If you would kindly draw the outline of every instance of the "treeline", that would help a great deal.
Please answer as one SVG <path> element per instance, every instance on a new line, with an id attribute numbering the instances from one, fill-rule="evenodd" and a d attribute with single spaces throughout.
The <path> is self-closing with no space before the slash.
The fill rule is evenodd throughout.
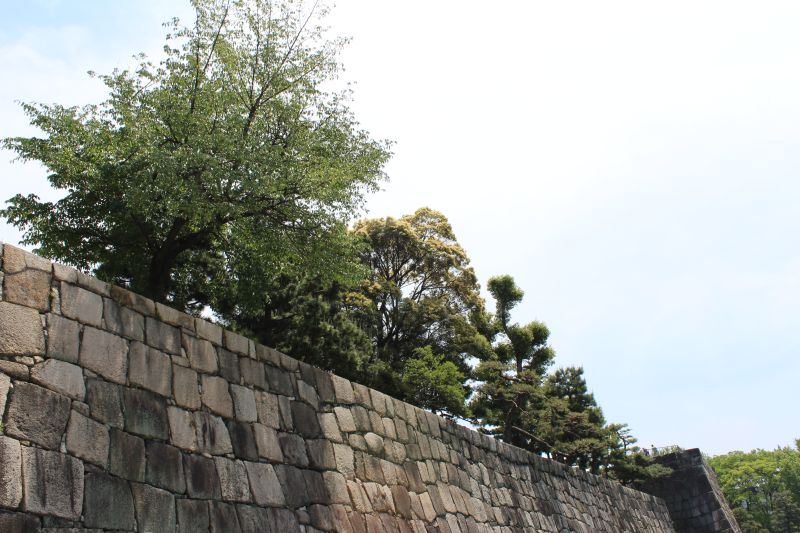
<path id="1" fill-rule="evenodd" d="M 549 330 L 542 322 L 516 323 L 511 314 L 524 295 L 509 274 L 489 279 L 488 288 L 496 303 L 493 313 L 487 310 L 468 258 L 443 215 L 426 207 L 399 219 L 356 220 L 367 194 L 377 189 L 392 147 L 360 128 L 348 106 L 350 94 L 324 91 L 342 70 L 337 57 L 345 40 L 326 38 L 323 20 L 327 8 L 294 2 L 204 0 L 195 2 L 196 18 L 189 26 L 172 21 L 165 46 L 166 59 L 156 64 L 143 59 L 137 69 L 99 76 L 110 92 L 107 101 L 78 108 L 37 104 L 22 106 L 43 136 L 6 138 L 3 145 L 24 160 L 43 163 L 52 186 L 64 192 L 61 201 L 43 202 L 34 195 L 12 197 L 0 214 L 24 232 L 24 243 L 38 247 L 37 252 L 191 313 L 213 312 L 221 321 L 291 355 L 442 414 L 466 419 L 500 439 L 578 467 L 626 481 L 664 473 L 640 452 L 625 425 L 607 423 L 579 368 L 553 369 L 555 353 L 549 343 Z"/>

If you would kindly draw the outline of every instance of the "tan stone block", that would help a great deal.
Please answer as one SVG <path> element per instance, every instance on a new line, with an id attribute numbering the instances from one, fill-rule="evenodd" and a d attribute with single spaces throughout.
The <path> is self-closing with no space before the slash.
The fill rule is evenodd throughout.
<path id="1" fill-rule="evenodd" d="M 79 355 L 80 324 L 76 321 L 70 320 L 56 314 L 51 313 L 47 315 L 47 357 L 60 359 L 72 363 L 77 363 Z"/>
<path id="2" fill-rule="evenodd" d="M 197 430 L 193 413 L 173 406 L 167 406 L 167 412 L 170 429 L 170 440 L 175 446 L 185 450 L 194 451 L 198 451 L 197 438 Z"/>
<path id="3" fill-rule="evenodd" d="M 249 355 L 249 340 L 243 336 L 228 330 L 224 330 L 223 333 L 224 347 L 231 351 L 245 356 Z"/>
<path id="4" fill-rule="evenodd" d="M 249 485 L 247 472 L 243 462 L 239 460 L 232 460 L 221 457 L 215 457 L 214 459 L 220 482 L 220 486 L 222 497 L 225 501 L 242 502 L 250 502 L 252 498 Z"/>
<path id="5" fill-rule="evenodd" d="M 191 367 L 202 372 L 214 374 L 218 372 L 219 368 L 216 349 L 209 341 L 193 337 L 184 333 L 182 336 L 182 344 L 190 363 Z"/>
<path id="6" fill-rule="evenodd" d="M 0 353 L 12 355 L 43 355 L 45 347 L 44 334 L 39 314 L 36 310 L 26 307 L 7 302 L 0 302 Z"/>
<path id="7" fill-rule="evenodd" d="M 344 378 L 334 375 L 331 376 L 334 388 L 337 403 L 344 403 L 349 404 L 354 403 L 354 395 L 353 388 L 350 381 Z"/>
<path id="8" fill-rule="evenodd" d="M 19 442 L 8 437 L 0 436 L 0 507 L 15 509 L 20 505 L 22 498 L 22 476 L 21 447 Z"/>
<path id="9" fill-rule="evenodd" d="M 285 505 L 285 498 L 280 484 L 272 465 L 262 463 L 244 462 L 246 469 L 254 502 L 259 505 L 264 506 L 280 507 Z"/>
<path id="10" fill-rule="evenodd" d="M 29 269 L 15 274 L 6 274 L 4 277 L 4 284 L 3 299 L 7 301 L 36 309 L 40 311 L 46 311 L 49 309 L 50 295 L 50 285 L 51 277 L 49 272 Z"/>
<path id="11" fill-rule="evenodd" d="M 121 384 L 126 384 L 128 364 L 128 343 L 121 337 L 90 327 L 85 327 L 83 335 L 80 352 L 80 365 L 96 373 L 110 381 Z"/>
<path id="12" fill-rule="evenodd" d="M 355 479 L 354 451 L 349 445 L 334 443 L 333 447 L 336 464 L 336 471 L 340 472 L 348 479 Z"/>
<path id="13" fill-rule="evenodd" d="M 258 421 L 269 427 L 277 429 L 281 429 L 279 402 L 277 396 L 270 393 L 255 391 L 256 405 L 258 417 Z"/>
<path id="14" fill-rule="evenodd" d="M 3 256 L 3 271 L 8 274 L 16 273 L 28 269 L 33 269 L 50 272 L 52 267 L 51 262 L 47 259 L 38 256 L 15 246 L 7 244 L 2 244 Z"/>
<path id="15" fill-rule="evenodd" d="M 108 429 L 103 425 L 73 410 L 71 414 L 66 436 L 66 446 L 69 453 L 79 458 L 105 468 L 108 462 L 109 450 L 109 436 Z"/>
<path id="16" fill-rule="evenodd" d="M 130 383 L 152 391 L 164 396 L 170 396 L 172 385 L 172 365 L 170 357 L 165 354 L 138 341 L 132 341 L 130 346 L 128 375 Z"/>
<path id="17" fill-rule="evenodd" d="M 198 336 L 202 339 L 210 341 L 217 345 L 222 345 L 223 330 L 220 326 L 204 319 L 199 318 L 195 318 L 195 329 Z"/>
<path id="18" fill-rule="evenodd" d="M 32 369 L 30 375 L 32 381 L 77 400 L 84 401 L 86 391 L 82 369 L 78 366 L 56 359 L 48 359 L 40 363 L 37 363 Z"/>
<path id="19" fill-rule="evenodd" d="M 61 297 L 61 311 L 64 316 L 96 327 L 100 327 L 102 323 L 103 303 L 101 296 L 85 289 L 61 282 L 60 299 Z"/>
<path id="20" fill-rule="evenodd" d="M 228 418 L 234 418 L 233 402 L 229 390 L 229 385 L 227 381 L 222 378 L 214 376 L 202 375 L 202 401 L 212 412 Z"/>
<path id="21" fill-rule="evenodd" d="M 257 412 L 254 391 L 246 387 L 231 384 L 230 389 L 234 404 L 236 419 L 245 422 L 253 422 L 257 421 Z"/>
<path id="22" fill-rule="evenodd" d="M 201 404 L 199 389 L 198 374 L 193 370 L 176 365 L 173 365 L 173 394 L 176 402 L 179 406 L 194 410 L 199 408 Z"/>
<path id="23" fill-rule="evenodd" d="M 341 431 L 348 433 L 356 431 L 355 421 L 351 412 L 349 408 L 339 406 L 334 408 L 334 412 L 338 421 L 339 427 Z"/>
<path id="24" fill-rule="evenodd" d="M 278 438 L 277 433 L 273 428 L 257 423 L 253 425 L 253 431 L 259 456 L 273 462 L 283 462 L 284 458 Z"/>
<path id="25" fill-rule="evenodd" d="M 332 442 L 342 443 L 343 439 L 337 423 L 336 417 L 334 413 L 321 413 L 318 415 L 320 424 L 324 437 Z"/>

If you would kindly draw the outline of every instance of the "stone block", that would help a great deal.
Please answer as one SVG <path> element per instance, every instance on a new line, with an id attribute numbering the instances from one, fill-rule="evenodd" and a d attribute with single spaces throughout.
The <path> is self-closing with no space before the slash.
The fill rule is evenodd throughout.
<path id="1" fill-rule="evenodd" d="M 319 413 L 318 417 L 322 433 L 325 438 L 333 442 L 342 443 L 343 439 L 337 423 L 336 415 L 333 413 Z"/>
<path id="2" fill-rule="evenodd" d="M 90 472 L 86 474 L 85 487 L 86 493 L 85 497 L 83 522 L 86 526 L 96 528 L 131 531 L 136 529 L 133 497 L 127 481 L 99 472 Z"/>
<path id="3" fill-rule="evenodd" d="M 368 411 L 363 407 L 359 405 L 356 405 L 351 407 L 350 411 L 354 418 L 356 430 L 360 432 L 368 432 L 373 430 L 372 425 L 370 420 Z"/>
<path id="4" fill-rule="evenodd" d="M 104 298 L 103 318 L 106 329 L 118 335 L 141 342 L 145 341 L 144 316 L 129 308 L 120 305 L 110 298 Z"/>
<path id="5" fill-rule="evenodd" d="M 22 363 L 19 363 L 3 359 L 0 359 L 0 372 L 18 380 L 29 381 L 29 367 Z"/>
<path id="6" fill-rule="evenodd" d="M 235 456 L 239 458 L 254 461 L 258 460 L 258 451 L 251 424 L 231 420 L 226 423 L 231 440 Z"/>
<path id="7" fill-rule="evenodd" d="M 376 434 L 371 432 L 364 435 L 367 446 L 370 453 L 377 456 L 382 455 L 384 447 L 384 442 L 383 438 Z"/>
<path id="8" fill-rule="evenodd" d="M 167 406 L 167 412 L 170 429 L 170 442 L 174 445 L 185 450 L 192 451 L 197 451 L 198 447 L 197 442 L 197 431 L 194 414 L 190 412 L 174 406 Z"/>
<path id="9" fill-rule="evenodd" d="M 244 462 L 248 476 L 253 500 L 256 504 L 264 506 L 281 506 L 285 505 L 285 498 L 280 484 L 272 465 L 262 463 Z"/>
<path id="10" fill-rule="evenodd" d="M 355 478 L 354 456 L 354 452 L 352 448 L 345 444 L 333 444 L 334 453 L 336 464 L 336 470 L 344 475 L 347 479 L 351 480 Z"/>
<path id="11" fill-rule="evenodd" d="M 7 533 L 41 533 L 41 526 L 39 517 L 25 513 L 0 511 L 0 531 Z"/>
<path id="12" fill-rule="evenodd" d="M 182 343 L 185 351 L 190 363 L 191 367 L 201 372 L 214 374 L 217 373 L 219 368 L 218 363 L 217 352 L 212 343 L 207 340 L 197 338 L 184 334 L 182 337 Z"/>
<path id="13" fill-rule="evenodd" d="M 96 327 L 100 327 L 102 323 L 103 305 L 103 301 L 101 296 L 85 289 L 61 282 L 60 295 L 61 312 L 63 316 Z"/>
<path id="14" fill-rule="evenodd" d="M 48 359 L 37 364 L 31 369 L 30 377 L 32 381 L 47 388 L 77 400 L 83 401 L 85 396 L 85 387 L 82 369 L 75 365 L 55 359 Z"/>
<path id="15" fill-rule="evenodd" d="M 284 458 L 275 429 L 257 423 L 253 425 L 253 431 L 259 456 L 273 462 L 283 462 Z"/>
<path id="16" fill-rule="evenodd" d="M 50 298 L 50 287 L 51 277 L 50 273 L 39 270 L 30 269 L 17 273 L 5 275 L 3 283 L 3 299 L 9 302 L 36 309 L 43 312 L 49 310 Z"/>
<path id="17" fill-rule="evenodd" d="M 354 403 L 355 399 L 353 388 L 350 381 L 339 376 L 331 375 L 336 401 L 342 404 L 350 404 Z"/>
<path id="18" fill-rule="evenodd" d="M 250 505 L 237 504 L 236 508 L 242 533 L 259 533 L 276 530 L 271 529 L 270 515 L 266 509 Z"/>
<path id="19" fill-rule="evenodd" d="M 335 407 L 334 412 L 337 419 L 340 430 L 347 433 L 355 432 L 356 430 L 355 420 L 354 419 L 352 413 L 349 408 L 345 407 Z"/>
<path id="20" fill-rule="evenodd" d="M 304 381 L 297 381 L 298 395 L 299 399 L 309 404 L 315 410 L 319 408 L 319 398 L 316 392 L 313 387 Z"/>
<path id="21" fill-rule="evenodd" d="M 145 455 L 145 447 L 144 440 L 114 428 L 111 428 L 109 438 L 110 442 L 109 463 L 108 469 L 110 473 L 128 480 L 135 481 L 144 481 L 146 464 Z"/>
<path id="22" fill-rule="evenodd" d="M 72 363 L 78 363 L 79 349 L 80 325 L 78 322 L 64 318 L 62 316 L 51 313 L 47 315 L 47 357 L 59 359 Z"/>
<path id="23" fill-rule="evenodd" d="M 172 382 L 172 366 L 171 359 L 165 354 L 138 341 L 134 341 L 130 344 L 128 377 L 131 385 L 139 386 L 157 393 L 163 396 L 171 396 Z"/>
<path id="24" fill-rule="evenodd" d="M 249 346 L 250 342 L 247 338 L 243 336 L 228 330 L 223 330 L 223 340 L 225 348 L 231 351 L 245 356 L 249 356 Z"/>
<path id="25" fill-rule="evenodd" d="M 146 441 L 146 451 L 147 461 L 145 479 L 149 484 L 180 494 L 184 493 L 186 489 L 183 467 L 182 456 L 178 448 L 158 442 L 152 441 Z"/>
<path id="26" fill-rule="evenodd" d="M 203 404 L 216 414 L 229 418 L 233 418 L 233 402 L 229 390 L 229 385 L 227 381 L 220 377 L 206 375 L 202 375 L 202 400 Z"/>
<path id="27" fill-rule="evenodd" d="M 5 374 L 0 373 L 0 420 L 2 420 L 5 413 L 5 409 L 9 392 L 12 388 L 11 383 L 11 378 Z"/>
<path id="28" fill-rule="evenodd" d="M 22 500 L 22 460 L 20 443 L 16 440 L 2 436 L 0 436 L 0 507 L 15 509 L 19 506 Z"/>
<path id="29" fill-rule="evenodd" d="M 258 421 L 271 428 L 280 429 L 280 416 L 278 398 L 276 395 L 265 392 L 255 391 L 256 406 Z"/>
<path id="30" fill-rule="evenodd" d="M 331 374 L 315 367 L 314 367 L 313 372 L 317 391 L 321 401 L 328 403 L 332 403 L 336 401 L 336 397 L 331 375 Z"/>
<path id="31" fill-rule="evenodd" d="M 246 469 L 243 462 L 239 460 L 232 460 L 221 457 L 215 457 L 214 459 L 220 482 L 221 494 L 223 500 L 237 502 L 251 502 L 251 496 L 247 473 Z"/>
<path id="32" fill-rule="evenodd" d="M 39 514 L 45 514 L 68 519 L 78 519 L 81 514 L 84 492 L 84 475 L 83 464 L 78 460 L 64 454 L 23 446 L 21 449 L 22 455 L 23 511 Z"/>
<path id="33" fill-rule="evenodd" d="M 155 313 L 155 303 L 151 300 L 142 296 L 117 286 L 110 286 L 110 296 L 114 301 L 122 306 L 133 310 L 146 316 L 153 316 Z"/>
<path id="34" fill-rule="evenodd" d="M 198 374 L 193 370 L 176 365 L 173 365 L 173 393 L 175 401 L 179 406 L 194 410 L 198 409 L 201 404 L 199 389 Z"/>
<path id="35" fill-rule="evenodd" d="M 145 324 L 146 340 L 147 344 L 162 351 L 172 354 L 180 355 L 181 351 L 181 331 L 178 327 L 171 326 L 153 317 L 146 317 Z"/>
<path id="36" fill-rule="evenodd" d="M 168 439 L 168 425 L 165 400 L 151 392 L 139 389 L 127 389 L 123 389 L 123 408 L 126 431 L 149 438 L 164 440 Z"/>
<path id="37" fill-rule="evenodd" d="M 94 372 L 108 380 L 122 385 L 126 383 L 128 363 L 128 343 L 121 337 L 90 327 L 85 327 L 83 335 L 80 352 L 80 365 L 85 368 Z"/>
<path id="38" fill-rule="evenodd" d="M 258 344 L 256 347 L 256 355 L 258 360 L 260 361 L 269 363 L 274 366 L 280 366 L 280 354 L 278 351 L 264 345 Z"/>
<path id="39" fill-rule="evenodd" d="M 308 405 L 302 402 L 296 401 L 291 402 L 291 410 L 294 426 L 297 432 L 305 438 L 316 438 L 322 435 L 316 411 Z"/>
<path id="40" fill-rule="evenodd" d="M 239 356 L 232 352 L 223 348 L 219 348 L 217 353 L 219 362 L 219 375 L 234 384 L 239 384 L 241 380 L 239 364 Z"/>
<path id="41" fill-rule="evenodd" d="M 210 533 L 241 533 L 241 529 L 236 510 L 234 505 L 221 502 L 210 502 Z"/>
<path id="42" fill-rule="evenodd" d="M 0 304 L 0 354 L 15 355 L 43 355 L 45 350 L 44 334 L 39 314 L 37 310 L 3 301 Z"/>
<path id="43" fill-rule="evenodd" d="M 221 418 L 205 412 L 195 412 L 195 422 L 197 429 L 197 438 L 200 451 L 215 455 L 219 455 L 231 453 L 233 449 L 229 434 L 226 426 Z"/>
<path id="44" fill-rule="evenodd" d="M 87 379 L 87 386 L 86 401 L 89 406 L 90 412 L 92 417 L 105 423 L 117 428 L 122 428 L 124 424 L 121 395 L 119 386 L 99 379 Z"/>
<path id="45" fill-rule="evenodd" d="M 158 302 L 156 304 L 156 317 L 167 324 L 188 330 L 193 332 L 195 329 L 195 318 L 183 312 Z"/>
<path id="46" fill-rule="evenodd" d="M 185 454 L 183 458 L 187 492 L 188 496 L 192 498 L 209 499 L 218 499 L 221 497 L 219 477 L 215 465 L 214 460 L 200 455 L 190 454 Z"/>
<path id="47" fill-rule="evenodd" d="M 108 429 L 104 425 L 84 416 L 73 409 L 70 418 L 66 436 L 66 448 L 71 455 L 105 468 L 108 462 L 110 441 Z"/>
<path id="48" fill-rule="evenodd" d="M 238 385 L 231 385 L 230 390 L 233 400 L 236 419 L 245 422 L 256 422 L 258 418 L 254 392 L 252 389 Z"/>
<path id="49" fill-rule="evenodd" d="M 317 503 L 326 505 L 330 503 L 330 498 L 325 489 L 324 481 L 320 472 L 309 470 L 302 470 L 308 496 L 309 503 Z"/>
<path id="50" fill-rule="evenodd" d="M 132 487 L 138 531 L 147 532 L 172 533 L 175 531 L 176 522 L 175 499 L 173 495 L 165 491 L 145 484 L 133 483 Z"/>
<path id="51" fill-rule="evenodd" d="M 110 291 L 111 285 L 94 277 L 78 271 L 76 277 L 76 282 L 78 285 L 102 296 L 110 296 Z"/>
<path id="52" fill-rule="evenodd" d="M 301 467 L 306 467 L 309 465 L 304 439 L 298 435 L 287 433 L 279 433 L 278 437 L 285 460 L 290 464 Z"/>
<path id="53" fill-rule="evenodd" d="M 332 443 L 323 439 L 311 440 L 306 441 L 308 458 L 310 467 L 319 470 L 332 470 L 336 468 L 336 463 Z"/>
<path id="54" fill-rule="evenodd" d="M 264 366 L 264 364 L 258 360 L 247 357 L 239 357 L 240 372 L 243 383 L 264 390 L 268 388 Z"/>
<path id="55" fill-rule="evenodd" d="M 201 318 L 195 318 L 195 328 L 197 335 L 201 338 L 209 341 L 217 345 L 222 345 L 222 328 L 218 325 Z"/>
<path id="56" fill-rule="evenodd" d="M 274 469 L 280 483 L 286 502 L 289 507 L 294 509 L 305 506 L 310 502 L 308 491 L 303 473 L 303 471 L 295 467 L 288 465 L 275 465 Z"/>
<path id="57" fill-rule="evenodd" d="M 3 264 L 3 272 L 11 274 L 22 271 L 26 269 L 35 269 L 50 272 L 52 266 L 50 261 L 18 247 L 8 244 L 2 244 L 2 248 L 3 254 L 2 258 Z"/>
<path id="58" fill-rule="evenodd" d="M 204 501 L 185 499 L 179 499 L 176 503 L 177 518 L 178 524 L 178 533 L 188 533 L 207 532 L 210 526 L 209 522 L 208 503 Z"/>
<path id="59" fill-rule="evenodd" d="M 70 400 L 63 396 L 33 384 L 22 382 L 17 382 L 11 392 L 6 415 L 5 434 L 19 439 L 28 440 L 48 449 L 58 449 L 68 421 L 70 410 Z"/>
<path id="60" fill-rule="evenodd" d="M 342 473 L 334 471 L 327 471 L 322 474 L 326 489 L 332 503 L 350 505 L 351 503 L 347 487 L 346 479 Z"/>

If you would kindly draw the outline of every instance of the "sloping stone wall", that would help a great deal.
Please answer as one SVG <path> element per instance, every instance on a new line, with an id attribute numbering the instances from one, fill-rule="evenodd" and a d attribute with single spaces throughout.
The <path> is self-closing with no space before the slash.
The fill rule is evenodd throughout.
<path id="1" fill-rule="evenodd" d="M 529 454 L 373 390 L 312 367 L 234 333 L 7 245 L 2 247 L 0 318 L 0 531 L 136 531 L 177 532 L 297 531 L 414 532 L 542 531 L 674 533 L 667 508 L 661 499 Z"/>

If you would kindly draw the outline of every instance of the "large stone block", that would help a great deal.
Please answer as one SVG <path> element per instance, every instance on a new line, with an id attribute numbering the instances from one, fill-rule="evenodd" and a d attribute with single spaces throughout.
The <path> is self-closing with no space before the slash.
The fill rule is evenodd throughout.
<path id="1" fill-rule="evenodd" d="M 346 505 L 350 505 L 351 503 L 347 487 L 347 483 L 343 474 L 335 471 L 327 471 L 322 473 L 327 493 L 330 495 L 331 502 Z"/>
<path id="2" fill-rule="evenodd" d="M 164 399 L 148 391 L 137 389 L 127 389 L 123 389 L 123 407 L 126 431 L 146 437 L 164 440 L 168 439 L 168 424 L 166 412 L 166 403 Z"/>
<path id="3" fill-rule="evenodd" d="M 22 447 L 23 510 L 38 514 L 45 514 L 74 520 L 80 517 L 83 505 L 84 485 L 84 473 L 83 464 L 78 460 L 64 454 L 28 447 Z"/>
<path id="4" fill-rule="evenodd" d="M 85 327 L 83 335 L 80 352 L 80 365 L 94 372 L 108 380 L 122 385 L 126 383 L 128 364 L 128 343 L 123 338 L 92 327 Z"/>
<path id="5" fill-rule="evenodd" d="M 210 517 L 210 533 L 242 533 L 235 506 L 234 505 L 221 502 L 211 502 L 209 511 Z"/>
<path id="6" fill-rule="evenodd" d="M 192 498 L 209 499 L 218 499 L 221 497 L 219 477 L 213 459 L 207 458 L 200 455 L 190 454 L 185 454 L 183 457 L 187 491 L 188 496 Z"/>
<path id="7" fill-rule="evenodd" d="M 266 509 L 250 505 L 238 504 L 236 507 L 242 533 L 259 533 L 273 531 L 270 527 L 270 516 Z"/>
<path id="8" fill-rule="evenodd" d="M 172 354 L 180 355 L 181 351 L 181 332 L 179 328 L 167 324 L 153 317 L 146 317 L 145 321 L 146 337 L 147 344 L 162 351 Z"/>
<path id="9" fill-rule="evenodd" d="M 255 393 L 258 421 L 267 426 L 276 429 L 281 429 L 278 397 L 271 393 L 256 391 Z"/>
<path id="10" fill-rule="evenodd" d="M 218 372 L 218 363 L 217 352 L 212 343 L 207 340 L 196 338 L 183 333 L 182 340 L 183 346 L 192 368 L 199 370 L 201 372 L 214 374 Z"/>
<path id="11" fill-rule="evenodd" d="M 258 460 L 258 451 L 255 440 L 252 425 L 248 423 L 230 420 L 226 423 L 235 455 L 239 458 L 252 461 Z"/>
<path id="12" fill-rule="evenodd" d="M 278 479 L 272 466 L 267 464 L 261 463 L 245 462 L 245 464 L 250 484 L 253 500 L 256 504 L 264 506 L 281 506 L 285 505 L 285 499 Z"/>
<path id="13" fill-rule="evenodd" d="M 334 413 L 319 413 L 318 416 L 322 433 L 325 438 L 332 442 L 336 442 L 341 443 L 343 440 L 341 433 L 339 429 L 336 417 Z"/>
<path id="14" fill-rule="evenodd" d="M 58 314 L 47 314 L 47 354 L 49 358 L 54 358 L 77 364 L 79 355 L 79 348 L 80 326 L 78 322 L 64 318 Z"/>
<path id="15" fill-rule="evenodd" d="M 21 272 L 26 269 L 35 269 L 50 272 L 52 266 L 49 260 L 17 247 L 9 244 L 2 244 L 2 256 L 3 272 L 10 274 Z"/>
<path id="16" fill-rule="evenodd" d="M 124 421 L 120 386 L 98 379 L 87 379 L 87 387 L 86 402 L 88 403 L 92 417 L 114 427 L 121 428 L 124 426 Z"/>
<path id="17" fill-rule="evenodd" d="M 265 369 L 270 391 L 285 396 L 295 396 L 294 383 L 292 374 L 282 369 L 274 367 L 269 367 Z"/>
<path id="18" fill-rule="evenodd" d="M 155 313 L 155 303 L 151 300 L 142 296 L 117 286 L 110 286 L 110 297 L 117 303 L 124 307 L 127 307 L 146 316 L 153 316 Z"/>
<path id="19" fill-rule="evenodd" d="M 172 382 L 172 361 L 166 354 L 137 341 L 133 341 L 130 346 L 129 359 L 129 371 L 128 376 L 131 385 L 139 386 L 157 393 L 163 396 L 171 396 Z"/>
<path id="20" fill-rule="evenodd" d="M 269 525 L 267 531 L 281 532 L 300 531 L 301 527 L 294 513 L 287 509 L 277 508 L 268 508 L 266 511 L 269 517 Z"/>
<path id="21" fill-rule="evenodd" d="M 262 424 L 253 424 L 253 431 L 259 456 L 272 462 L 283 462 L 284 459 L 280 444 L 275 429 L 266 426 Z"/>
<path id="22" fill-rule="evenodd" d="M 207 532 L 210 526 L 209 522 L 208 503 L 204 501 L 185 499 L 180 499 L 176 501 L 178 528 L 178 533 L 188 533 Z"/>
<path id="23" fill-rule="evenodd" d="M 245 356 L 249 355 L 250 340 L 243 336 L 228 330 L 223 330 L 223 339 L 225 348 L 231 351 Z"/>
<path id="24" fill-rule="evenodd" d="M 69 453 L 79 458 L 97 465 L 106 468 L 108 460 L 110 443 L 108 430 L 106 426 L 82 415 L 73 409 L 66 434 L 66 446 Z"/>
<path id="25" fill-rule="evenodd" d="M 316 411 L 306 404 L 298 401 L 293 401 L 291 404 L 292 417 L 295 429 L 305 438 L 318 438 L 321 434 L 321 430 Z"/>
<path id="26" fill-rule="evenodd" d="M 0 354 L 17 355 L 39 355 L 44 354 L 45 349 L 44 334 L 39 314 L 37 310 L 3 301 L 0 304 Z"/>
<path id="27" fill-rule="evenodd" d="M 263 363 L 255 359 L 247 357 L 239 357 L 240 372 L 243 382 L 248 385 L 256 387 L 265 391 L 268 387 Z"/>
<path id="28" fill-rule="evenodd" d="M 222 345 L 222 328 L 218 325 L 197 317 L 195 320 L 195 329 L 199 337 L 212 342 L 217 345 Z"/>
<path id="29" fill-rule="evenodd" d="M 135 529 L 134 503 L 130 487 L 127 481 L 99 472 L 90 472 L 86 474 L 85 487 L 86 492 L 83 522 L 86 527 L 130 531 Z"/>
<path id="30" fill-rule="evenodd" d="M 334 412 L 338 421 L 340 430 L 347 433 L 356 432 L 356 427 L 354 418 L 349 408 L 343 407 L 335 407 Z"/>
<path id="31" fill-rule="evenodd" d="M 319 439 L 315 440 L 310 440 L 306 441 L 310 467 L 319 470 L 331 470 L 336 468 L 336 463 L 332 443 L 324 439 Z"/>
<path id="32" fill-rule="evenodd" d="M 190 412 L 174 406 L 168 406 L 167 411 L 170 428 L 170 440 L 172 444 L 185 450 L 193 451 L 197 451 L 198 447 L 197 442 L 197 431 L 194 414 Z"/>
<path id="33" fill-rule="evenodd" d="M 159 442 L 151 441 L 146 441 L 146 448 L 147 463 L 145 479 L 148 483 L 158 487 L 166 489 L 174 493 L 183 494 L 186 489 L 183 467 L 182 456 L 179 449 Z"/>
<path id="34" fill-rule="evenodd" d="M 233 403 L 229 390 L 229 385 L 227 381 L 220 377 L 214 376 L 202 375 L 202 401 L 212 412 L 228 418 L 234 418 Z"/>
<path id="35" fill-rule="evenodd" d="M 11 393 L 6 418 L 5 433 L 13 437 L 30 441 L 49 449 L 58 449 L 68 421 L 70 409 L 70 401 L 65 397 L 41 387 L 26 382 L 17 382 Z"/>
<path id="36" fill-rule="evenodd" d="M 239 365 L 239 356 L 232 352 L 223 348 L 218 349 L 219 371 L 219 375 L 234 384 L 239 384 L 241 380 Z"/>
<path id="37" fill-rule="evenodd" d="M 41 525 L 39 517 L 24 513 L 0 511 L 0 531 L 7 533 L 41 533 Z"/>
<path id="38" fill-rule="evenodd" d="M 226 426 L 221 418 L 206 412 L 195 412 L 195 421 L 197 429 L 197 438 L 200 451 L 214 455 L 219 455 L 231 453 L 233 449 L 230 437 Z"/>
<path id="39" fill-rule="evenodd" d="M 138 530 L 144 532 L 170 533 L 175 531 L 176 521 L 175 499 L 173 495 L 168 492 L 145 484 L 133 483 L 132 486 Z"/>
<path id="40" fill-rule="evenodd" d="M 144 341 L 144 316 L 129 308 L 120 305 L 110 298 L 105 298 L 104 303 L 103 318 L 107 329 L 121 336 L 138 341 Z"/>
<path id="41" fill-rule="evenodd" d="M 279 440 L 284 457 L 287 462 L 293 465 L 305 468 L 309 465 L 304 439 L 298 435 L 287 433 L 279 433 Z"/>
<path id="42" fill-rule="evenodd" d="M 335 460 L 336 460 L 336 471 L 340 472 L 348 479 L 355 479 L 354 452 L 352 448 L 345 444 L 333 444 Z"/>
<path id="43" fill-rule="evenodd" d="M 238 502 L 251 502 L 251 494 L 246 469 L 243 462 L 238 460 L 232 460 L 221 457 L 215 457 L 214 460 L 219 478 L 222 498 L 227 501 Z"/>
<path id="44" fill-rule="evenodd" d="M 238 385 L 231 385 L 230 390 L 233 400 L 236 419 L 245 422 L 257 422 L 257 410 L 254 392 L 252 389 Z"/>
<path id="45" fill-rule="evenodd" d="M 193 370 L 176 365 L 173 365 L 173 395 L 176 402 L 179 406 L 194 410 L 198 409 L 201 404 L 198 377 L 197 373 Z"/>
<path id="46" fill-rule="evenodd" d="M 60 292 L 60 296 L 61 312 L 65 317 L 77 320 L 82 323 L 97 327 L 101 326 L 102 322 L 103 304 L 102 297 L 99 295 L 81 288 L 62 282 Z"/>
<path id="47" fill-rule="evenodd" d="M 298 468 L 288 465 L 275 465 L 274 469 L 281 485 L 282 491 L 285 497 L 286 503 L 289 507 L 294 509 L 308 505 L 310 501 L 303 471 Z"/>
<path id="48" fill-rule="evenodd" d="M 331 375 L 335 395 L 337 403 L 348 404 L 354 403 L 355 399 L 353 388 L 350 381 L 344 378 L 335 375 Z"/>
<path id="49" fill-rule="evenodd" d="M 4 287 L 3 294 L 3 300 L 36 309 L 43 312 L 49 310 L 50 298 L 50 291 L 51 273 L 42 271 L 30 269 L 18 273 L 5 275 L 3 283 Z"/>
<path id="50" fill-rule="evenodd" d="M 119 430 L 111 428 L 110 435 L 109 472 L 117 476 L 133 481 L 145 481 L 145 469 L 146 465 L 144 440 Z"/>
<path id="51" fill-rule="evenodd" d="M 194 317 L 166 305 L 156 302 L 156 316 L 162 321 L 174 326 L 188 330 L 193 332 L 195 328 L 195 321 Z"/>
<path id="52" fill-rule="evenodd" d="M 19 442 L 13 439 L 2 436 L 0 436 L 0 507 L 16 509 L 20 505 L 22 498 L 22 464 L 21 447 Z"/>
<path id="53" fill-rule="evenodd" d="M 31 380 L 50 389 L 80 401 L 83 401 L 85 394 L 85 387 L 82 369 L 75 365 L 62 361 L 54 359 L 48 359 L 35 365 L 30 374 Z"/>

